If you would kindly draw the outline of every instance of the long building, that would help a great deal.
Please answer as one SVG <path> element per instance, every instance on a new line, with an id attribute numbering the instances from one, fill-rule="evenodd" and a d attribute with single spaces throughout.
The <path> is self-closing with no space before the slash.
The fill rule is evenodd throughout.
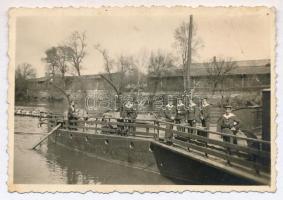
<path id="1" fill-rule="evenodd" d="M 270 87 L 270 60 L 266 59 L 258 60 L 235 61 L 235 68 L 225 75 L 222 91 L 234 94 L 239 93 L 258 93 L 263 89 Z M 172 70 L 164 71 L 161 76 L 158 76 L 153 73 L 148 74 L 147 78 L 140 83 L 140 88 L 142 92 L 152 94 L 159 94 L 180 93 L 184 91 L 183 76 L 183 70 L 177 67 Z M 94 75 L 82 75 L 80 78 L 72 76 L 66 76 L 66 84 L 67 90 L 71 90 L 74 91 L 83 89 L 89 91 L 108 91 L 112 89 L 109 85 L 98 73 Z M 211 82 L 208 80 L 212 77 L 208 72 L 206 63 L 193 63 L 191 66 L 191 81 L 196 93 L 200 94 L 204 93 L 208 94 L 212 89 Z M 52 96 L 51 90 L 52 86 L 50 83 L 50 77 L 43 77 L 30 80 L 29 90 L 31 94 L 40 97 L 48 97 Z M 133 91 L 134 85 L 131 81 L 131 83 L 126 82 L 124 86 L 124 92 L 129 92 Z M 113 80 L 121 78 L 119 73 L 112 73 Z M 214 92 L 215 94 L 221 89 L 217 88 Z M 61 80 L 59 76 L 57 81 Z M 58 95 L 56 95 L 58 99 Z"/>
<path id="2" fill-rule="evenodd" d="M 249 60 L 245 61 L 236 61 L 235 66 L 230 72 L 225 75 L 224 79 L 223 90 L 232 92 L 237 92 L 258 91 L 270 87 L 270 60 Z M 184 76 L 183 69 L 180 68 L 169 71 L 165 71 L 162 76 L 158 76 L 154 74 L 150 74 L 148 78 L 148 83 L 151 87 L 148 88 L 150 92 L 173 92 L 177 91 L 180 92 L 184 91 Z M 212 74 L 209 73 L 207 68 L 206 63 L 193 63 L 191 66 L 191 84 L 193 88 L 195 88 L 196 92 L 206 92 L 212 90 L 212 86 L 210 81 Z M 216 90 L 216 92 L 221 89 L 219 86 Z"/>

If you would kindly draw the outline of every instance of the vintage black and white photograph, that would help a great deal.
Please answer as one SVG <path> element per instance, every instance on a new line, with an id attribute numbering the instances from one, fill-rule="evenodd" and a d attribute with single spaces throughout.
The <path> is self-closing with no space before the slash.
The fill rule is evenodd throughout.
<path id="1" fill-rule="evenodd" d="M 258 191 L 262 189 L 268 191 L 274 189 L 275 181 L 275 118 L 274 53 L 275 41 L 274 10 L 266 7 L 192 8 L 187 7 L 119 8 L 100 8 L 14 9 L 10 10 L 9 39 L 9 191 L 60 191 L 61 186 L 66 191 L 80 191 L 79 187 L 101 192 L 104 185 L 108 191 L 131 191 L 133 187 L 137 191 L 174 191 L 194 189 L 201 191 L 204 186 L 209 191 L 209 185 L 219 192 L 226 187 L 231 190 L 244 191 L 251 187 Z"/>

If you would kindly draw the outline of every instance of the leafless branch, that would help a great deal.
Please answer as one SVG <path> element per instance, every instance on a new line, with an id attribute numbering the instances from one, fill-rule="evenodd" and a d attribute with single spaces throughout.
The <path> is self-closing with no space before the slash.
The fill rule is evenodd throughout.
<path id="1" fill-rule="evenodd" d="M 222 93 L 225 88 L 224 84 L 225 80 L 230 73 L 235 69 L 237 68 L 237 66 L 235 62 L 231 61 L 231 59 L 218 59 L 217 61 L 215 56 L 210 62 L 206 63 L 206 70 L 208 74 L 209 78 L 209 82 L 212 86 L 212 93 L 214 94 L 216 90 L 218 90 Z"/>
<path id="2" fill-rule="evenodd" d="M 81 70 L 82 66 L 81 64 L 86 55 L 86 45 L 87 47 L 86 40 L 86 33 L 84 32 L 81 33 L 77 31 L 76 31 L 72 33 L 70 37 L 66 43 L 66 48 L 69 58 L 70 58 L 69 61 L 76 70 L 77 71 L 77 75 L 80 76 L 81 74 Z"/>
<path id="3" fill-rule="evenodd" d="M 103 56 L 104 62 L 104 67 L 106 72 L 108 76 L 108 79 L 113 82 L 112 73 L 113 65 L 113 61 L 114 63 L 113 59 L 111 59 L 106 49 L 104 49 L 99 45 L 101 44 L 98 44 L 94 45 L 94 48 Z"/>

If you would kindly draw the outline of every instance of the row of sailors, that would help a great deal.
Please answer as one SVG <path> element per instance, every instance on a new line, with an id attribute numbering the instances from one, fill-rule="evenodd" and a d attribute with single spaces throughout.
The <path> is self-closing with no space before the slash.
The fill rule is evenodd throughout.
<path id="1" fill-rule="evenodd" d="M 168 104 L 163 108 L 163 112 L 167 121 L 179 123 L 182 123 L 186 121 L 188 122 L 190 126 L 195 126 L 197 119 L 197 110 L 196 105 L 191 99 L 188 107 L 186 107 L 183 103 L 181 99 L 179 100 L 176 108 L 173 104 L 173 99 L 169 99 Z M 137 117 L 137 110 L 135 106 L 132 101 L 128 100 L 122 107 L 120 111 L 120 117 L 135 120 Z M 207 98 L 203 98 L 202 101 L 202 105 L 200 111 L 200 118 L 202 125 L 208 129 L 209 129 L 210 113 L 210 106 L 207 102 Z"/>
<path id="2" fill-rule="evenodd" d="M 181 124 L 185 124 L 191 127 L 196 127 L 196 122 L 200 121 L 203 129 L 209 131 L 210 125 L 210 121 L 211 105 L 207 102 L 207 98 L 205 97 L 201 99 L 201 105 L 198 109 L 196 104 L 191 99 L 188 106 L 185 106 L 181 99 L 178 100 L 177 106 L 173 105 L 173 98 L 168 98 L 168 103 L 163 109 L 164 116 L 166 121 L 171 123 Z M 218 123 L 218 131 L 228 134 L 236 134 L 239 130 L 239 126 L 240 122 L 238 118 L 232 113 L 232 106 L 226 106 L 226 110 L 224 114 L 219 118 Z M 122 107 L 120 111 L 120 120 L 117 121 L 121 122 L 134 123 L 137 117 L 137 111 L 135 106 L 131 100 L 127 100 L 127 101 Z M 68 114 L 68 120 L 77 120 L 78 116 L 74 113 L 76 113 L 75 103 L 73 101 L 69 107 Z M 167 130 L 169 130 L 165 132 L 165 140 L 170 141 L 173 136 L 172 132 L 173 126 L 172 124 L 167 124 Z M 120 132 L 127 132 L 129 127 L 125 126 L 119 126 Z M 231 142 L 229 137 L 224 136 L 223 141 L 227 142 Z M 208 135 L 206 131 L 199 134 L 207 138 Z M 134 128 L 130 132 L 135 132 Z M 191 134 L 194 131 L 190 130 Z M 233 143 L 237 143 L 234 140 Z M 87 118 L 83 120 L 87 120 L 88 116 Z M 177 130 L 181 130 L 180 128 Z"/>
<path id="3" fill-rule="evenodd" d="M 197 113 L 197 105 L 190 99 L 189 106 L 185 106 L 181 99 L 178 100 L 177 106 L 173 106 L 173 99 L 169 97 L 168 103 L 163 110 L 167 122 L 179 124 L 187 123 L 190 127 L 195 127 L 197 121 L 200 121 L 202 126 L 205 130 L 209 130 L 210 120 L 210 105 L 207 101 L 207 98 L 201 98 L 201 105 Z M 231 112 L 231 106 L 226 106 L 226 111 L 220 118 L 218 122 L 218 131 L 229 134 L 232 134 L 239 130 L 239 126 L 240 122 L 238 118 Z M 132 101 L 127 101 L 121 110 L 121 115 L 122 121 L 129 122 L 134 122 L 137 117 L 137 112 L 134 105 Z M 15 112 L 16 115 L 20 115 L 38 117 L 48 117 L 53 113 L 44 112 L 37 110 L 32 111 L 21 109 L 17 109 Z M 74 114 L 75 112 L 75 104 L 76 103 L 72 102 L 69 108 L 68 117 L 69 120 L 78 119 Z M 172 133 L 170 131 L 166 133 L 166 138 L 169 139 L 172 137 Z M 223 137 L 223 141 L 227 141 L 231 139 L 228 137 Z M 167 128 L 172 130 L 172 126 L 168 126 Z"/>
<path id="4" fill-rule="evenodd" d="M 193 101 L 191 98 L 189 101 L 189 105 L 187 106 L 183 103 L 182 99 L 178 99 L 177 106 L 173 105 L 173 98 L 169 96 L 168 100 L 168 104 L 163 108 L 163 113 L 166 121 L 171 123 L 182 124 L 187 125 L 191 127 L 195 127 L 197 121 L 201 121 L 202 126 L 203 128 L 208 130 L 209 129 L 210 115 L 210 106 L 207 102 L 207 98 L 202 98 L 201 101 L 201 105 L 199 109 L 199 113 L 197 110 L 197 106 Z M 173 134 L 171 130 L 173 129 L 173 125 L 171 124 L 167 124 L 165 134 L 165 142 L 170 144 L 173 137 Z M 176 128 L 180 131 L 184 131 L 181 127 Z M 192 133 L 193 131 L 192 130 L 188 130 L 188 132 Z"/>
<path id="5" fill-rule="evenodd" d="M 136 108 L 131 100 L 127 100 L 125 104 L 121 107 L 120 112 L 120 118 L 116 120 L 121 123 L 125 122 L 126 123 L 134 123 L 136 118 L 137 118 L 137 112 Z M 74 101 L 72 101 L 70 105 L 67 113 L 67 117 L 70 125 L 74 127 L 77 125 L 76 119 L 77 120 L 79 120 L 79 116 L 78 110 Z M 117 126 L 119 134 L 126 135 L 130 130 L 134 135 L 135 129 L 133 126 L 129 131 L 130 127 L 126 126 L 119 125 Z M 87 112 L 84 112 L 81 116 L 83 121 L 92 120 L 90 119 L 89 118 Z M 103 116 L 102 121 L 105 121 L 105 116 Z"/>
<path id="6" fill-rule="evenodd" d="M 190 125 L 191 126 L 195 126 L 195 125 L 197 118 L 197 110 L 196 105 L 191 99 L 188 107 L 186 107 L 180 98 L 178 101 L 177 107 L 173 105 L 173 99 L 170 98 L 167 105 L 163 108 L 163 112 L 167 121 L 179 123 L 181 123 L 187 120 L 187 121 Z M 137 118 L 137 110 L 134 104 L 131 100 L 127 100 L 125 104 L 122 107 L 120 111 L 120 117 L 122 118 L 135 119 Z M 203 98 L 202 101 L 202 105 L 200 111 L 200 116 L 201 122 L 203 126 L 209 128 L 210 112 L 210 106 L 207 102 L 207 98 Z"/>
<path id="7" fill-rule="evenodd" d="M 200 108 L 197 108 L 197 105 L 190 99 L 189 106 L 185 106 L 181 99 L 178 100 L 177 106 L 173 106 L 173 99 L 171 98 L 168 99 L 168 103 L 163 110 L 165 118 L 167 122 L 179 124 L 183 124 L 187 125 L 191 127 L 196 127 L 196 122 L 199 121 L 201 122 L 202 129 L 207 130 L 199 132 L 199 135 L 206 137 L 208 137 L 207 131 L 209 131 L 210 127 L 210 121 L 211 105 L 207 102 L 207 98 L 205 97 L 201 99 L 201 104 Z M 236 115 L 232 113 L 232 106 L 228 105 L 225 108 L 225 113 L 218 119 L 217 126 L 217 131 L 227 134 L 232 135 L 242 134 L 239 136 L 245 136 L 239 129 L 240 121 Z M 173 136 L 172 130 L 174 125 L 168 124 L 166 128 L 168 129 L 165 133 L 165 142 L 170 143 Z M 222 138 L 224 142 L 227 142 L 235 144 L 242 142 L 244 143 L 243 146 L 247 146 L 246 141 L 237 141 L 231 137 L 227 136 L 223 136 Z M 192 130 L 187 130 L 191 133 L 195 132 Z M 183 128 L 178 128 L 179 132 Z M 199 109 L 199 113 L 197 110 Z"/>
<path id="8" fill-rule="evenodd" d="M 196 127 L 196 122 L 200 120 L 202 128 L 207 131 L 200 132 L 199 133 L 200 136 L 208 137 L 207 130 L 208 132 L 210 128 L 210 123 L 211 105 L 207 101 L 207 97 L 203 97 L 201 100 L 201 106 L 198 108 L 191 98 L 187 107 L 180 98 L 178 101 L 177 106 L 173 106 L 173 97 L 168 97 L 168 103 L 162 110 L 164 114 L 165 118 L 167 122 L 179 124 L 183 124 L 187 125 L 191 127 Z M 239 131 L 240 120 L 232 112 L 232 107 L 228 105 L 224 107 L 226 108 L 225 113 L 219 118 L 218 123 L 218 131 L 224 133 L 232 135 L 236 135 Z M 120 114 L 121 118 L 120 122 L 134 122 L 137 117 L 137 112 L 136 108 L 131 100 L 127 100 L 127 101 L 123 106 Z M 169 130 L 165 132 L 165 141 L 170 141 L 173 136 L 172 131 L 173 127 L 172 123 L 167 125 L 167 130 Z M 227 142 L 238 143 L 235 140 L 231 141 L 231 137 L 223 136 L 223 141 Z M 189 130 L 192 134 L 195 131 Z M 122 129 L 126 127 L 121 126 Z M 179 131 L 183 129 L 178 128 Z"/>
<path id="9" fill-rule="evenodd" d="M 209 129 L 210 121 L 210 104 L 208 104 L 207 99 L 206 97 L 205 97 L 201 99 L 201 104 L 200 108 L 197 108 L 197 105 L 193 102 L 192 98 L 189 102 L 189 106 L 185 106 L 181 99 L 178 100 L 177 106 L 173 106 L 173 99 L 171 98 L 168 99 L 168 103 L 163 109 L 164 114 L 166 121 L 170 122 L 174 122 L 178 124 L 187 123 L 188 123 L 189 126 L 194 127 L 196 126 L 196 122 L 198 121 L 202 122 L 201 123 L 204 128 Z M 196 110 L 199 109 L 199 112 Z"/>

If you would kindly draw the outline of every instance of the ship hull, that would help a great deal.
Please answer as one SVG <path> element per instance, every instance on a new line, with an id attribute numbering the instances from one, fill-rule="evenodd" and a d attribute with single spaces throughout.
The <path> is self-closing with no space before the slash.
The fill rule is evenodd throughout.
<path id="1" fill-rule="evenodd" d="M 118 164 L 143 170 L 148 172 L 157 173 L 170 179 L 175 180 L 176 184 L 199 185 L 258 185 L 258 183 L 250 179 L 245 178 L 226 171 L 218 167 L 208 164 L 200 159 L 191 156 L 184 151 L 176 150 L 176 148 L 165 145 L 152 139 L 133 137 L 129 137 L 106 134 L 92 134 L 83 132 L 63 130 L 58 130 L 56 133 L 50 136 L 48 142 L 54 144 L 62 146 L 66 148 L 86 154 L 87 156 L 94 157 Z"/>

